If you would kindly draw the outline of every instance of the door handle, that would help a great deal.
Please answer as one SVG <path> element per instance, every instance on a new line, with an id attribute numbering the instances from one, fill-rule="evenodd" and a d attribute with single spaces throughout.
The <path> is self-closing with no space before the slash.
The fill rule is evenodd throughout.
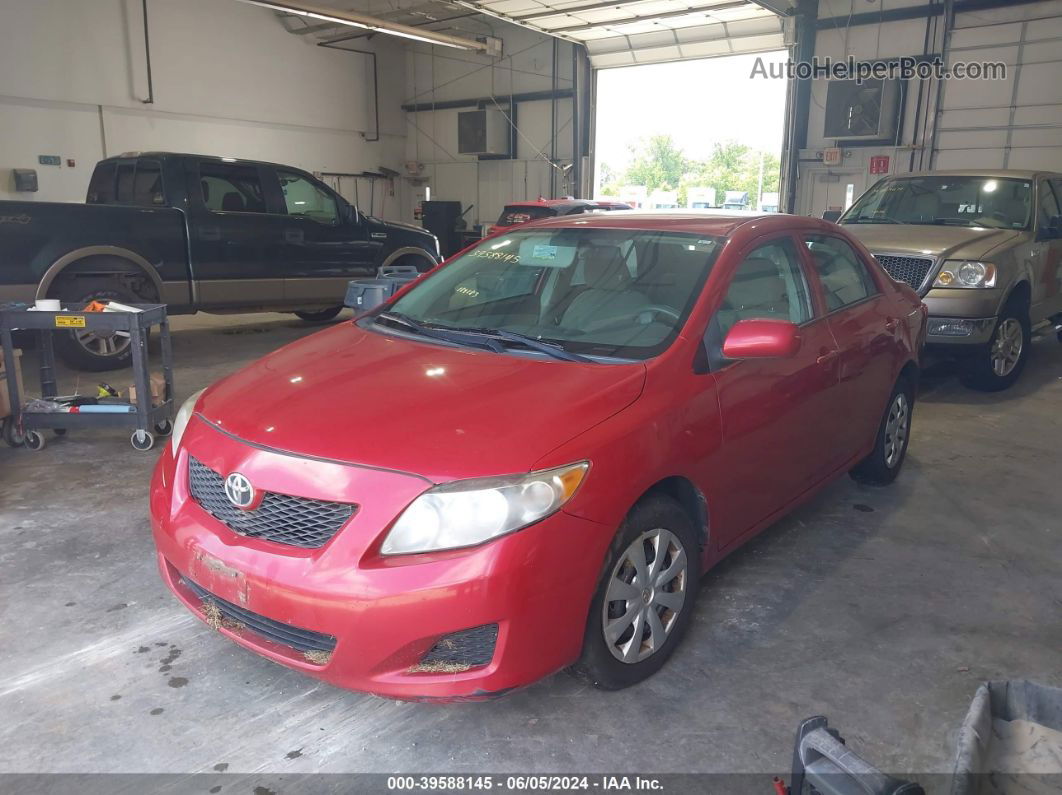
<path id="1" fill-rule="evenodd" d="M 300 244 L 304 242 L 304 232 L 300 229 L 284 229 L 284 240 L 289 243 Z"/>
<path id="2" fill-rule="evenodd" d="M 886 319 L 884 326 L 887 332 L 895 332 L 899 326 L 899 320 L 891 317 Z"/>
<path id="3" fill-rule="evenodd" d="M 832 350 L 822 350 L 816 360 L 817 365 L 825 366 L 831 363 L 839 354 L 839 350 L 836 349 Z"/>

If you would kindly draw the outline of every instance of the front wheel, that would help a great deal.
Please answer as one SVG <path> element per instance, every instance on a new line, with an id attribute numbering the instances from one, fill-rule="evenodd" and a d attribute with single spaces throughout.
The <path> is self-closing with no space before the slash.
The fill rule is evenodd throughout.
<path id="1" fill-rule="evenodd" d="M 297 317 L 308 322 L 325 322 L 334 319 L 343 310 L 342 306 L 335 307 L 316 311 L 299 311 L 293 312 Z"/>
<path id="2" fill-rule="evenodd" d="M 640 501 L 629 513 L 612 543 L 603 569 L 604 575 L 592 600 L 580 660 L 570 669 L 573 674 L 601 689 L 610 690 L 622 689 L 642 681 L 660 669 L 680 642 L 689 625 L 699 584 L 700 552 L 696 530 L 688 515 L 673 499 L 655 494 Z"/>
<path id="3" fill-rule="evenodd" d="M 914 390 L 906 378 L 901 377 L 897 382 L 891 395 L 878 429 L 873 451 L 850 472 L 851 477 L 858 482 L 874 485 L 886 485 L 894 481 L 898 475 L 906 456 L 909 441 L 914 402 Z"/>
<path id="4" fill-rule="evenodd" d="M 1016 382 L 1026 364 L 1031 344 L 1031 326 L 1027 310 L 1012 301 L 1002 312 L 989 344 L 980 350 L 965 363 L 965 370 L 960 379 L 965 386 L 979 391 L 992 392 L 1005 390 Z"/>

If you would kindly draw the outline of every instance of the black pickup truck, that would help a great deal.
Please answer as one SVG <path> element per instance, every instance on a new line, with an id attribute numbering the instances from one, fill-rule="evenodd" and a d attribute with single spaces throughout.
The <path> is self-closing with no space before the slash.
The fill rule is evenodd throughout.
<path id="1" fill-rule="evenodd" d="M 412 265 L 426 272 L 440 261 L 437 239 L 419 227 L 386 222 L 365 215 L 309 173 L 287 166 L 217 157 L 155 152 L 127 154 L 99 161 L 90 180 L 86 204 L 0 201 L 0 302 L 58 298 L 73 306 L 97 299 L 167 304 L 170 313 L 292 312 L 307 321 L 329 320 L 340 312 L 348 279 L 374 275 L 382 265 Z M 71 334 L 57 335 L 55 348 L 69 364 L 84 370 L 97 371 L 125 367 L 130 359 L 129 338 Z"/>

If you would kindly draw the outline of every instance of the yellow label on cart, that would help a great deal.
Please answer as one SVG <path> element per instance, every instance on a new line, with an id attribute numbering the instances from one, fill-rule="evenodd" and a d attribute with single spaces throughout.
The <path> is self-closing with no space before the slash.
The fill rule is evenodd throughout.
<path id="1" fill-rule="evenodd" d="M 55 326 L 58 328 L 86 328 L 86 318 L 83 316 L 69 316 L 57 315 L 55 318 Z"/>

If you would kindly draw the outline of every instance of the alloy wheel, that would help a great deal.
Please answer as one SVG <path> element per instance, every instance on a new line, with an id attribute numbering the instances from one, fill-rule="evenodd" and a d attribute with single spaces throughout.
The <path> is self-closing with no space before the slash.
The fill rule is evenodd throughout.
<path id="1" fill-rule="evenodd" d="M 129 331 L 118 330 L 114 331 L 86 331 L 76 332 L 76 338 L 79 345 L 92 354 L 99 356 L 116 356 L 128 349 L 131 343 L 131 335 Z"/>
<path id="2" fill-rule="evenodd" d="M 897 465 L 902 455 L 909 431 L 910 413 L 908 400 L 905 393 L 899 392 L 890 405 L 884 431 L 885 435 L 884 448 L 886 467 L 892 468 Z"/>
<path id="3" fill-rule="evenodd" d="M 662 527 L 644 533 L 625 549 L 612 569 L 603 604 L 602 628 L 606 645 L 614 657 L 624 663 L 631 664 L 645 660 L 660 650 L 675 626 L 680 613 L 685 608 L 689 570 L 689 565 L 684 547 L 676 535 Z"/>
<path id="4" fill-rule="evenodd" d="M 1022 354 L 1024 345 L 1024 331 L 1021 323 L 1017 318 L 1008 317 L 1000 322 L 993 339 L 990 352 L 991 363 L 993 372 L 997 377 L 1006 377 L 1014 370 Z"/>

